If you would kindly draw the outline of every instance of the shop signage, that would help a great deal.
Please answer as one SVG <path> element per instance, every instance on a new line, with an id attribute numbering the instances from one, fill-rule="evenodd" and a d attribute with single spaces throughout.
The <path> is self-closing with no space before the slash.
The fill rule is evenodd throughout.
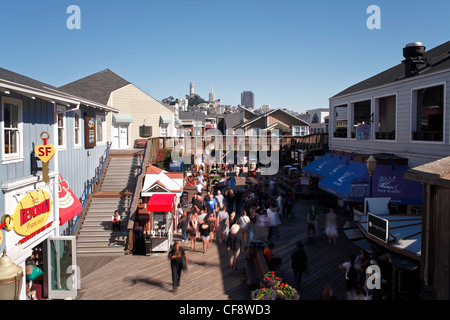
<path id="1" fill-rule="evenodd" d="M 380 218 L 379 216 L 374 215 L 370 213 L 368 213 L 368 226 L 367 230 L 369 234 L 378 239 L 386 243 L 388 242 L 389 236 L 389 225 L 388 220 Z"/>
<path id="2" fill-rule="evenodd" d="M 52 221 L 46 225 L 42 227 L 36 231 L 25 237 L 18 242 L 19 244 L 23 244 L 24 243 L 30 239 L 34 237 L 42 232 L 52 226 L 53 221 Z"/>
<path id="3" fill-rule="evenodd" d="M 366 124 L 361 124 L 356 127 L 356 140 L 370 140 L 370 125 Z"/>
<path id="4" fill-rule="evenodd" d="M 369 186 L 370 186 L 367 180 L 363 178 L 357 178 L 359 179 L 354 179 L 351 184 L 351 189 L 350 193 L 352 198 L 364 198 L 368 196 L 369 192 Z"/>
<path id="5" fill-rule="evenodd" d="M 95 118 L 93 117 L 87 117 L 89 116 L 85 117 L 85 144 L 86 148 L 91 148 L 96 146 L 96 137 L 95 122 Z"/>
<path id="6" fill-rule="evenodd" d="M 52 209 L 52 200 L 50 194 L 42 189 L 38 191 L 33 191 L 29 193 L 20 201 L 12 215 L 5 215 L 6 226 L 7 230 L 13 230 L 18 234 L 24 236 L 28 236 L 36 232 L 44 226 L 50 216 Z"/>

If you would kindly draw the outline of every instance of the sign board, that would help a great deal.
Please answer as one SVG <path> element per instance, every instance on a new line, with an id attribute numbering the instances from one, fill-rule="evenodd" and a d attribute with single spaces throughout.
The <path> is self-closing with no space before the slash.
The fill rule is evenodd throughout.
<path id="1" fill-rule="evenodd" d="M 366 124 L 361 124 L 356 127 L 356 136 L 355 134 L 356 140 L 370 140 L 370 125 Z"/>
<path id="2" fill-rule="evenodd" d="M 388 242 L 389 236 L 389 224 L 388 220 L 380 218 L 379 216 L 368 213 L 368 223 L 367 232 L 374 237 L 386 243 Z"/>
<path id="3" fill-rule="evenodd" d="M 96 146 L 96 137 L 95 122 L 95 118 L 93 117 L 86 116 L 85 119 L 85 147 L 87 148 L 91 148 Z"/>
<path id="4" fill-rule="evenodd" d="M 359 179 L 354 179 L 350 185 L 351 189 L 350 192 L 351 198 L 365 198 L 370 195 L 369 194 L 370 185 L 368 181 L 363 178 Z"/>

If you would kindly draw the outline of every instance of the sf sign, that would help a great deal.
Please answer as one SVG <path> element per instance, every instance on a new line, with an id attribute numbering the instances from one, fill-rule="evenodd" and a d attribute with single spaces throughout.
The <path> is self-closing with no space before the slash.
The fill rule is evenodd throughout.
<path id="1" fill-rule="evenodd" d="M 53 145 L 47 144 L 47 142 L 50 137 L 50 135 L 46 132 L 42 132 L 40 136 L 43 141 L 43 144 L 40 144 L 36 146 L 34 150 L 36 155 L 42 162 L 43 163 L 42 168 L 42 172 L 43 180 L 47 183 L 49 182 L 48 169 L 48 163 L 51 158 L 55 155 L 56 151 L 55 147 Z"/>

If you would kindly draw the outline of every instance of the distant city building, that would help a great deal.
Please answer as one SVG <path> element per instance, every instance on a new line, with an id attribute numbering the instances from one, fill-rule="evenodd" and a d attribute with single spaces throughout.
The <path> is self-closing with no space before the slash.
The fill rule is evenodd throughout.
<path id="1" fill-rule="evenodd" d="M 241 93 L 241 105 L 247 108 L 254 109 L 255 107 L 255 97 L 253 92 L 251 91 L 245 91 Z"/>
<path id="2" fill-rule="evenodd" d="M 194 84 L 192 81 L 190 84 L 190 96 L 191 98 L 194 97 Z"/>
<path id="3" fill-rule="evenodd" d="M 209 95 L 209 101 L 210 103 L 214 103 L 215 101 L 215 95 L 213 89 L 213 85 L 211 82 L 211 91 Z"/>

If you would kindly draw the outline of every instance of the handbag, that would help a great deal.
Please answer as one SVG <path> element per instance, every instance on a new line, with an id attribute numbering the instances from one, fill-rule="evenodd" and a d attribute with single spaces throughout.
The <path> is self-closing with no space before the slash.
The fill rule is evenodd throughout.
<path id="1" fill-rule="evenodd" d="M 183 253 L 181 258 L 182 266 L 182 270 L 187 271 L 187 264 L 185 254 Z"/>

